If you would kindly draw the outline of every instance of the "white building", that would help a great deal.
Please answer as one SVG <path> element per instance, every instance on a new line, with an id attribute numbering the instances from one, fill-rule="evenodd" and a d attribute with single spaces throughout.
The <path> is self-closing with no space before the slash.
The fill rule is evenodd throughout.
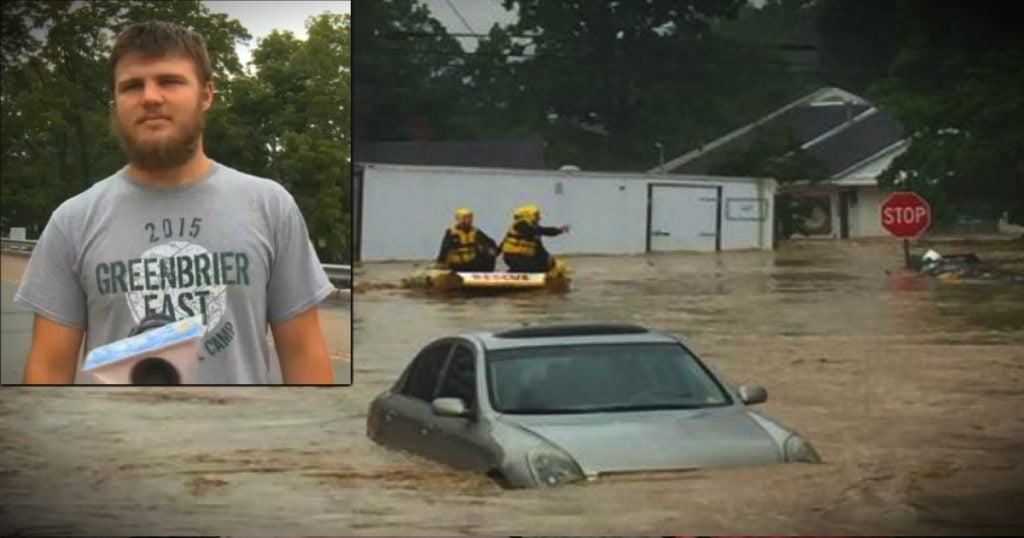
<path id="1" fill-rule="evenodd" d="M 453 225 L 454 211 L 461 206 L 474 209 L 476 225 L 497 241 L 503 238 L 515 207 L 534 203 L 541 208 L 543 225 L 571 224 L 570 233 L 544 241 L 551 252 L 566 254 L 634 254 L 655 251 L 705 251 L 773 248 L 773 204 L 777 184 L 771 179 L 659 174 L 591 172 L 378 164 L 366 163 L 357 166 L 355 187 L 357 258 L 365 261 L 434 259 L 445 229 Z"/>
<path id="2" fill-rule="evenodd" d="M 831 212 L 831 230 L 838 230 L 838 237 L 873 237 L 890 235 L 881 225 L 880 210 L 882 204 L 890 194 L 880 190 L 877 179 L 889 166 L 894 159 L 906 151 L 910 141 L 902 139 L 876 153 L 835 174 L 829 179 L 821 183 L 821 189 L 829 192 L 830 206 L 838 209 Z"/>

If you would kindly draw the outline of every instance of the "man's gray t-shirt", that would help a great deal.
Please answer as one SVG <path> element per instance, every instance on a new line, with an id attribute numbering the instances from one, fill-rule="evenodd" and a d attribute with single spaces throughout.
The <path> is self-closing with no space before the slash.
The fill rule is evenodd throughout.
<path id="1" fill-rule="evenodd" d="M 292 196 L 278 183 L 243 173 L 215 162 L 203 179 L 180 189 L 156 189 L 144 185 L 127 175 L 127 167 L 63 203 L 52 215 L 35 248 L 15 299 L 39 314 L 68 326 L 86 329 L 86 351 L 123 338 L 146 315 L 153 312 L 170 314 L 176 319 L 202 314 L 206 330 L 201 342 L 198 384 L 261 384 L 270 382 L 270 356 L 267 337 L 267 324 L 291 319 L 326 298 L 333 289 L 312 247 L 303 218 Z"/>

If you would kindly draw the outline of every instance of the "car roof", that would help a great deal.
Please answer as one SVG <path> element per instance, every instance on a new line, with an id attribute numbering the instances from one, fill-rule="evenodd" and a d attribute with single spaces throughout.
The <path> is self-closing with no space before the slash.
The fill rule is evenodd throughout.
<path id="1" fill-rule="evenodd" d="M 504 331 L 493 331 L 469 333 L 460 336 L 476 341 L 487 350 L 496 350 L 528 347 L 603 344 L 668 343 L 678 343 L 678 339 L 666 334 L 654 331 L 635 325 L 607 324 L 548 324 L 527 327 Z"/>

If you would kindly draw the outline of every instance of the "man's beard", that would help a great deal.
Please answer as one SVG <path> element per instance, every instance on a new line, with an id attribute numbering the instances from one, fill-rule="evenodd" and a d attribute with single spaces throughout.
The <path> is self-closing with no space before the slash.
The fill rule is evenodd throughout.
<path id="1" fill-rule="evenodd" d="M 150 171 L 158 171 L 178 167 L 188 162 L 197 152 L 205 124 L 205 113 L 197 106 L 197 113 L 188 121 L 181 124 L 182 130 L 166 135 L 160 134 L 152 140 L 140 141 L 135 135 L 137 127 L 142 124 L 137 123 L 126 129 L 118 119 L 115 111 L 113 115 L 113 121 L 123 149 L 130 163 L 141 170 Z M 173 129 L 176 125 L 169 120 L 166 129 Z"/>

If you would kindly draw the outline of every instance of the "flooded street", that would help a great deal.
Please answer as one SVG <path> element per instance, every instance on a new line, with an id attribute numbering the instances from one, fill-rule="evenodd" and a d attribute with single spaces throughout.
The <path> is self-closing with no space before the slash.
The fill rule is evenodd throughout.
<path id="1" fill-rule="evenodd" d="M 480 532 L 510 528 L 533 532 L 666 534 L 682 528 L 700 533 L 810 534 L 915 534 L 980 532 L 1003 533 L 1024 528 L 1024 430 L 1024 286 L 981 282 L 946 282 L 901 272 L 902 250 L 895 240 L 787 243 L 777 252 L 737 252 L 712 255 L 681 254 L 638 257 L 579 257 L 570 259 L 577 273 L 571 294 L 444 298 L 401 290 L 372 290 L 356 296 L 356 392 L 366 400 L 393 380 L 418 347 L 434 337 L 475 328 L 494 329 L 541 321 L 631 321 L 682 336 L 734 384 L 757 383 L 767 387 L 770 399 L 761 409 L 808 436 L 827 463 L 617 479 L 551 491 L 502 493 L 507 505 L 493 508 L 493 522 L 516 522 L 484 526 Z M 1024 252 L 1021 242 L 992 244 L 938 243 L 931 246 L 941 252 L 976 252 L 981 258 L 1021 272 Z M 379 264 L 364 268 L 365 281 L 393 283 L 413 270 L 410 264 Z M 419 505 L 408 509 L 456 516 L 457 508 Z M 524 510 L 525 499 L 539 503 Z"/>
<path id="2" fill-rule="evenodd" d="M 1 391 L 0 532 L 128 534 L 159 527 L 161 534 L 207 533 L 263 535 L 480 534 L 762 534 L 1011 534 L 1024 528 L 1024 286 L 982 282 L 944 282 L 899 271 L 903 254 L 897 241 L 786 242 L 779 251 L 616 257 L 571 257 L 575 277 L 570 294 L 524 293 L 491 297 L 440 296 L 397 286 L 417 268 L 411 263 L 366 264 L 357 275 L 357 285 L 367 290 L 354 295 L 354 386 L 345 388 L 186 388 L 170 390 L 123 388 L 7 388 Z M 555 321 L 617 321 L 637 323 L 680 335 L 734 384 L 757 383 L 767 388 L 769 400 L 757 408 L 806 435 L 826 463 L 622 476 L 547 490 L 503 490 L 483 476 L 458 472 L 374 445 L 364 434 L 369 400 L 393 382 L 418 349 L 432 339 L 452 333 Z M 1024 246 L 1019 242 L 933 244 L 941 252 L 968 252 L 1024 270 Z"/>

